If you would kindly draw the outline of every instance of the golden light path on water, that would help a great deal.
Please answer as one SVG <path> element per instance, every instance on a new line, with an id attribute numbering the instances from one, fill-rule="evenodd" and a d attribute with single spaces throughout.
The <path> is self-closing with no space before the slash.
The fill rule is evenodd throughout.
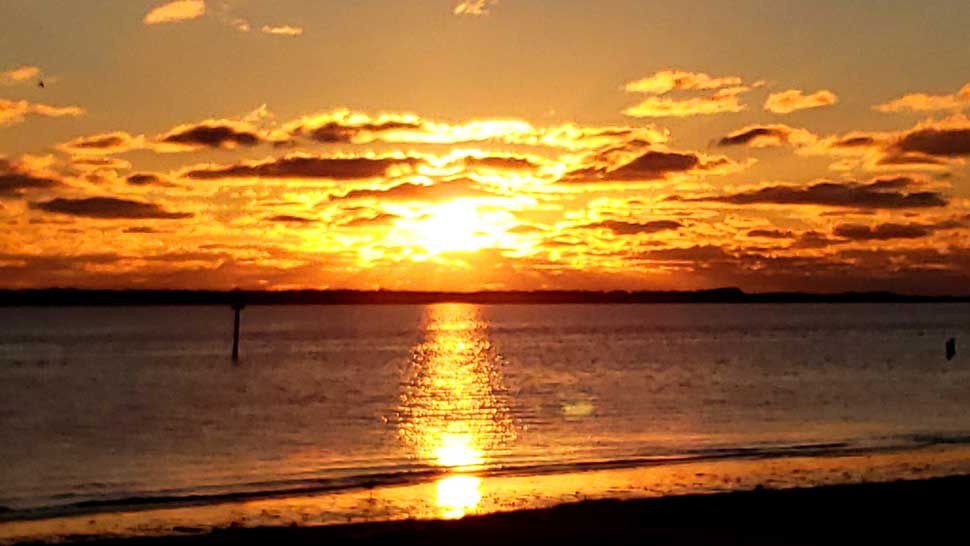
<path id="1" fill-rule="evenodd" d="M 424 323 L 425 340 L 414 348 L 405 374 L 399 412 L 399 433 L 402 440 L 420 461 L 447 469 L 450 474 L 436 483 L 436 503 L 443 518 L 461 518 L 481 502 L 481 479 L 471 474 L 488 462 L 490 454 L 508 444 L 514 437 L 514 431 L 502 390 L 501 375 L 501 359 L 487 339 L 487 324 L 480 319 L 478 306 L 463 304 L 428 306 Z"/>

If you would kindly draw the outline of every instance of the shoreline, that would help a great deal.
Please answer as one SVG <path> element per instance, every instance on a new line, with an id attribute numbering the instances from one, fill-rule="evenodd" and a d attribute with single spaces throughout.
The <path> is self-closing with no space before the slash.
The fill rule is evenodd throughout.
<path id="1" fill-rule="evenodd" d="M 732 287 L 690 291 L 587 291 L 579 290 L 501 291 L 401 291 L 379 290 L 298 290 L 276 291 L 245 290 L 237 291 L 207 290 L 94 290 L 67 288 L 31 289 L 16 290 L 0 289 L 0 307 L 114 307 L 123 306 L 228 305 L 242 302 L 248 305 L 426 305 L 444 303 L 461 303 L 485 305 L 562 304 L 679 304 L 696 303 L 719 304 L 773 304 L 880 303 L 898 304 L 911 303 L 970 303 L 970 294 L 956 295 L 922 295 L 876 292 L 813 293 L 805 292 L 748 292 Z"/>
<path id="2" fill-rule="evenodd" d="M 145 546 L 173 543 L 194 546 L 231 544 L 300 543 L 415 544 L 441 542 L 471 542 L 487 533 L 493 542 L 547 544 L 557 540 L 566 544 L 602 543 L 591 530 L 602 520 L 617 542 L 627 535 L 632 543 L 650 542 L 656 537 L 645 530 L 657 527 L 741 527 L 755 529 L 785 527 L 804 530 L 805 526 L 861 525 L 880 526 L 884 520 L 908 526 L 932 520 L 935 525 L 952 525 L 964 503 L 948 504 L 970 492 L 970 448 L 941 447 L 911 451 L 835 457 L 801 457 L 755 460 L 732 460 L 560 474 L 514 476 L 493 478 L 456 475 L 472 488 L 452 490 L 453 497 L 442 497 L 441 481 L 316 495 L 235 502 L 219 504 L 0 523 L 0 544 L 41 544 L 66 542 Z M 739 542 L 725 534 L 702 543 Z M 561 529 L 573 529 L 563 536 L 543 536 Z"/>
<path id="3" fill-rule="evenodd" d="M 167 544 L 194 546 L 252 544 L 364 544 L 368 545 L 446 543 L 471 545 L 478 544 L 619 544 L 651 542 L 674 544 L 742 543 L 747 544 L 842 544 L 902 538 L 899 533 L 912 533 L 912 539 L 924 542 L 936 532 L 941 537 L 956 529 L 965 511 L 961 500 L 970 490 L 970 474 L 920 480 L 818 486 L 809 488 L 769 489 L 624 500 L 592 500 L 562 504 L 553 507 L 468 516 L 457 520 L 411 520 L 300 527 L 228 527 L 194 535 L 193 529 L 177 528 L 167 536 L 116 538 L 81 535 L 62 537 L 65 541 L 108 546 L 151 546 Z M 40 544 L 44 542 L 22 542 L 17 544 Z M 686 527 L 706 531 L 685 531 Z"/>

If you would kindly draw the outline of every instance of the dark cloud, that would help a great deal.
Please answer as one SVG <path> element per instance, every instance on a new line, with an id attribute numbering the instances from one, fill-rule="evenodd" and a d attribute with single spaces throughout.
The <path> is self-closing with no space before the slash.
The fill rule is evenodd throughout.
<path id="1" fill-rule="evenodd" d="M 659 220 L 642 223 L 613 220 L 605 220 L 600 222 L 583 225 L 578 227 L 588 229 L 607 229 L 618 235 L 625 235 L 646 234 L 678 229 L 684 226 L 680 222 L 668 220 Z"/>
<path id="2" fill-rule="evenodd" d="M 233 148 L 239 146 L 245 146 L 249 147 L 257 145 L 263 142 L 263 138 L 255 132 L 247 128 L 237 127 L 230 124 L 200 124 L 198 125 L 178 128 L 161 138 L 160 142 L 196 147 L 221 148 Z"/>
<path id="3" fill-rule="evenodd" d="M 822 182 L 806 186 L 775 185 L 752 190 L 728 194 L 694 198 L 671 197 L 667 200 L 697 202 L 708 201 L 739 205 L 760 204 L 796 205 L 815 205 L 864 209 L 891 209 L 941 207 L 947 204 L 946 198 L 940 193 L 927 191 L 913 192 L 903 191 L 913 182 L 906 178 L 893 178 L 867 183 L 843 182 Z"/>
<path id="4" fill-rule="evenodd" d="M 963 156 L 970 156 L 970 127 L 966 128 L 928 128 L 916 130 L 908 133 L 894 143 L 892 150 L 903 152 L 911 152 L 943 157 L 952 158 Z"/>
<path id="5" fill-rule="evenodd" d="M 57 198 L 47 201 L 30 203 L 30 208 L 47 212 L 82 217 L 104 219 L 182 219 L 192 217 L 193 213 L 169 212 L 156 204 L 109 197 L 93 197 L 79 199 Z"/>
<path id="6" fill-rule="evenodd" d="M 828 237 L 824 234 L 814 230 L 810 230 L 802 233 L 792 247 L 798 249 L 816 249 L 829 247 L 839 242 Z"/>
<path id="7" fill-rule="evenodd" d="M 653 261 L 676 262 L 704 262 L 728 260 L 733 257 L 722 248 L 714 245 L 696 245 L 691 247 L 681 248 L 677 248 L 657 249 L 639 253 L 636 257 Z"/>
<path id="8" fill-rule="evenodd" d="M 877 144 L 877 140 L 873 137 L 869 136 L 849 136 L 837 140 L 831 144 L 832 147 L 839 148 L 848 148 L 869 147 Z"/>
<path id="9" fill-rule="evenodd" d="M 345 200 L 374 198 L 379 199 L 407 201 L 439 201 L 463 197 L 481 197 L 494 196 L 494 194 L 479 188 L 473 180 L 463 178 L 439 182 L 429 185 L 425 185 L 410 183 L 404 183 L 385 189 L 364 189 L 352 190 L 342 195 L 331 197 L 332 200 Z"/>
<path id="10" fill-rule="evenodd" d="M 420 130 L 424 126 L 418 122 L 392 121 L 377 123 L 369 123 L 354 125 L 341 123 L 337 121 L 332 121 L 318 127 L 312 128 L 298 127 L 293 134 L 304 134 L 316 141 L 324 143 L 352 143 L 361 133 L 377 133 L 398 130 Z"/>
<path id="11" fill-rule="evenodd" d="M 140 226 L 138 227 L 132 227 L 124 229 L 122 233 L 131 234 L 154 234 L 167 233 L 166 231 L 158 230 L 154 228 L 148 227 Z"/>
<path id="12" fill-rule="evenodd" d="M 126 133 L 119 132 L 117 133 L 112 133 L 80 138 L 68 143 L 69 148 L 83 150 L 91 150 L 112 149 L 128 145 L 131 140 L 131 136 Z"/>
<path id="13" fill-rule="evenodd" d="M 780 127 L 753 127 L 721 138 L 718 142 L 718 146 L 728 146 L 743 145 L 751 143 L 754 139 L 766 137 L 774 138 L 782 142 L 787 141 L 790 132 Z"/>
<path id="14" fill-rule="evenodd" d="M 877 165 L 888 166 L 923 165 L 945 165 L 946 161 L 934 157 L 916 153 L 901 153 L 895 151 L 885 155 L 881 156 L 876 163 Z"/>
<path id="15" fill-rule="evenodd" d="M 696 154 L 688 152 L 683 153 L 679 152 L 648 151 L 635 159 L 612 170 L 605 168 L 588 168 L 570 172 L 563 177 L 562 181 L 568 182 L 625 181 L 633 181 L 656 180 L 666 178 L 669 174 L 711 169 L 728 164 L 728 159 L 720 158 L 705 162 Z"/>
<path id="16" fill-rule="evenodd" d="M 507 156 L 489 156 L 487 157 L 467 157 L 463 159 L 464 165 L 468 168 L 480 168 L 500 170 L 534 170 L 539 166 L 526 158 Z"/>
<path id="17" fill-rule="evenodd" d="M 833 234 L 842 238 L 859 241 L 887 240 L 896 239 L 911 239 L 920 238 L 930 235 L 933 231 L 932 227 L 919 224 L 907 224 L 889 223 L 879 224 L 874 227 L 862 224 L 846 223 L 835 227 Z"/>
<path id="18" fill-rule="evenodd" d="M 0 197 L 11 197 L 20 196 L 29 190 L 45 189 L 53 187 L 60 183 L 53 179 L 45 177 L 40 177 L 29 174 L 18 172 L 14 170 L 7 170 L 5 162 L 0 162 Z"/>
<path id="19" fill-rule="evenodd" d="M 317 219 L 293 215 L 274 215 L 276 216 L 267 217 L 266 220 L 271 222 L 299 224 L 308 224 L 317 222 Z"/>
<path id="20" fill-rule="evenodd" d="M 391 168 L 403 166 L 413 168 L 424 162 L 420 159 L 411 157 L 396 158 L 392 157 L 382 158 L 334 158 L 296 155 L 257 163 L 245 163 L 226 166 L 201 168 L 188 171 L 184 176 L 194 179 L 217 179 L 254 177 L 259 178 L 313 178 L 345 180 L 377 178 L 385 176 Z"/>
<path id="21" fill-rule="evenodd" d="M 756 229 L 748 232 L 747 237 L 778 239 L 789 239 L 793 237 L 793 233 L 787 230 L 769 229 Z"/>
<path id="22" fill-rule="evenodd" d="M 135 173 L 128 176 L 126 180 L 128 184 L 138 186 L 151 186 L 172 187 L 177 186 L 172 183 L 164 176 L 154 173 Z"/>

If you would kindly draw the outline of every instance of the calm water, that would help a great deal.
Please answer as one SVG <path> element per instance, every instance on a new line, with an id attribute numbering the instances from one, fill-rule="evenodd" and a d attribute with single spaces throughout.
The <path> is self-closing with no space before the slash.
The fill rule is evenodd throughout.
<path id="1" fill-rule="evenodd" d="M 232 312 L 227 308 L 132 308 L 0 309 L 0 505 L 7 507 L 6 518 L 74 510 L 110 510 L 146 498 L 163 505 L 191 498 L 203 502 L 279 493 L 321 492 L 431 480 L 446 473 L 525 476 L 690 459 L 772 458 L 795 454 L 818 457 L 864 450 L 895 450 L 930 444 L 958 444 L 970 441 L 970 364 L 965 349 L 950 363 L 943 358 L 943 343 L 948 336 L 970 341 L 970 308 L 966 305 L 641 305 L 481 306 L 457 305 L 429 306 L 249 307 L 243 314 L 242 360 L 237 367 L 228 362 Z"/>

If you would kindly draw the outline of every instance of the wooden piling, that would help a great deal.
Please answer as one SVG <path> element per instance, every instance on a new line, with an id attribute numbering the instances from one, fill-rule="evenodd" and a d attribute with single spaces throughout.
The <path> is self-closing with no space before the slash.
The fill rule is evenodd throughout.
<path id="1" fill-rule="evenodd" d="M 232 348 L 232 353 L 231 357 L 233 362 L 238 362 L 239 356 L 239 346 L 240 324 L 240 320 L 241 310 L 245 308 L 245 304 L 241 296 L 237 294 L 231 306 L 234 311 L 233 341 Z"/>

